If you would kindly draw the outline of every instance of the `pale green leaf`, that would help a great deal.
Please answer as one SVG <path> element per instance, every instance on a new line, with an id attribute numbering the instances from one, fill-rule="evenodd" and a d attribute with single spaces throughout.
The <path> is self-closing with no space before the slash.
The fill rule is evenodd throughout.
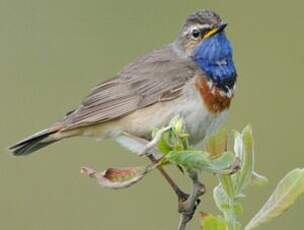
<path id="1" fill-rule="evenodd" d="M 239 202 L 234 202 L 233 209 L 234 213 L 238 216 L 241 216 L 239 215 L 243 214 L 244 210 L 242 204 Z"/>
<path id="2" fill-rule="evenodd" d="M 228 138 L 226 129 L 222 128 L 216 134 L 209 137 L 208 137 L 206 145 L 206 151 L 211 154 L 211 158 L 216 158 L 218 157 L 227 150 L 227 144 Z"/>
<path id="3" fill-rule="evenodd" d="M 222 169 L 226 169 L 231 166 L 235 159 L 234 153 L 230 152 L 223 152 L 221 156 L 220 157 L 210 161 L 212 161 L 212 166 L 215 168 Z"/>
<path id="4" fill-rule="evenodd" d="M 223 186 L 219 185 L 215 187 L 213 191 L 213 196 L 215 203 L 219 210 L 223 213 L 227 212 L 227 211 L 229 208 L 229 199 L 222 187 Z"/>
<path id="5" fill-rule="evenodd" d="M 230 152 L 226 152 L 220 157 L 215 160 L 210 159 L 210 155 L 208 153 L 200 151 L 172 151 L 166 155 L 165 159 L 172 163 L 183 166 L 184 167 L 189 170 L 206 171 L 213 172 L 211 173 L 225 174 L 229 174 L 233 172 L 234 168 L 230 167 L 233 165 L 234 161 L 234 154 Z"/>
<path id="6" fill-rule="evenodd" d="M 214 189 L 213 193 L 214 199 L 217 206 L 223 214 L 225 218 L 225 222 L 227 223 L 229 229 L 232 230 L 239 230 L 241 226 L 237 219 L 237 218 L 243 211 L 242 205 L 238 202 L 236 198 L 231 198 L 227 196 L 221 185 L 219 185 Z"/>
<path id="7" fill-rule="evenodd" d="M 183 133 L 184 129 L 184 125 L 183 120 L 180 116 L 176 116 L 170 121 L 170 125 L 175 133 L 178 135 L 178 134 Z"/>
<path id="8" fill-rule="evenodd" d="M 255 172 L 253 172 L 252 175 L 252 184 L 256 185 L 260 187 L 265 185 L 269 182 L 268 181 L 267 177 L 266 177 Z"/>
<path id="9" fill-rule="evenodd" d="M 203 152 L 199 151 L 194 151 L 188 150 L 190 151 L 172 151 L 165 156 L 165 157 L 169 162 L 174 163 L 178 165 L 180 165 L 188 169 L 195 170 L 201 170 L 206 167 L 210 164 L 210 160 L 209 160 L 207 155 L 201 153 Z"/>
<path id="10" fill-rule="evenodd" d="M 219 158 L 213 161 L 214 165 L 215 165 L 216 161 L 221 160 L 222 164 L 224 161 L 226 168 L 229 161 L 230 166 L 226 169 L 230 170 L 230 175 L 229 173 L 223 174 L 225 173 L 219 174 L 218 173 L 218 178 L 222 186 L 228 197 L 232 198 L 235 197 L 236 193 L 235 185 L 232 174 L 238 171 L 240 166 L 240 163 L 238 158 L 235 158 L 234 153 L 228 152 L 226 152 Z M 226 158 L 225 162 L 224 159 L 224 158 Z M 224 165 L 221 166 L 224 167 Z"/>
<path id="11" fill-rule="evenodd" d="M 234 142 L 234 147 L 233 145 L 234 151 L 237 157 L 241 158 L 241 157 L 243 150 L 243 142 L 241 133 L 235 130 L 233 130 Z"/>
<path id="12" fill-rule="evenodd" d="M 263 223 L 269 221 L 285 212 L 296 200 L 298 197 L 304 193 L 304 169 L 295 169 L 288 173 L 279 183 L 273 193 L 261 209 L 253 218 L 246 227 L 245 230 L 249 230 L 254 228 Z"/>
<path id="13" fill-rule="evenodd" d="M 158 144 L 158 148 L 162 154 L 163 153 L 165 155 L 171 151 L 172 151 L 172 147 L 170 146 L 168 142 L 169 142 L 169 134 L 170 133 L 166 132 L 162 135 L 162 137 L 159 142 Z"/>
<path id="14" fill-rule="evenodd" d="M 178 115 L 171 120 L 169 127 L 171 127 L 172 128 L 168 131 L 168 135 L 166 139 L 162 139 L 166 141 L 168 146 L 172 148 L 172 150 L 178 151 L 187 150 L 190 148 L 189 142 L 188 139 L 189 135 L 186 133 L 185 132 L 185 127 L 182 118 L 181 119 Z"/>
<path id="15" fill-rule="evenodd" d="M 225 222 L 222 217 L 212 215 L 210 214 L 202 213 L 201 211 L 201 229 L 204 230 L 228 230 L 228 228 Z"/>
<path id="16" fill-rule="evenodd" d="M 213 191 L 213 195 L 215 202 L 217 206 L 223 214 L 224 213 L 230 212 L 232 211 L 236 215 L 238 216 L 242 214 L 243 210 L 243 208 L 240 202 L 238 202 L 236 198 L 231 199 L 231 198 L 226 195 L 224 189 L 223 191 L 223 187 L 220 185 L 219 185 L 215 187 Z"/>
<path id="17" fill-rule="evenodd" d="M 235 195 L 235 188 L 231 175 L 218 175 L 218 178 L 224 190 L 228 197 L 233 198 Z"/>
<path id="18" fill-rule="evenodd" d="M 252 176 L 254 169 L 254 143 L 251 126 L 248 126 L 243 129 L 241 136 L 240 134 L 236 132 L 235 135 L 235 143 L 234 150 L 236 151 L 236 155 L 240 157 L 241 163 L 241 168 L 236 175 L 237 186 L 238 188 L 237 189 L 238 193 L 239 193 L 243 192 L 246 187 L 251 183 Z"/>

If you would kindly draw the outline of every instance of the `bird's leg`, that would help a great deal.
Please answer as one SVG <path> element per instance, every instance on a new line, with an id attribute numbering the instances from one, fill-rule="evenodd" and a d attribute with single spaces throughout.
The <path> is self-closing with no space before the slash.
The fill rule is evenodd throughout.
<path id="1" fill-rule="evenodd" d="M 158 157 L 159 153 L 155 147 L 161 137 L 161 133 L 160 135 L 157 134 L 150 142 L 143 138 L 137 137 L 125 132 L 117 138 L 116 137 L 116 141 L 133 152 L 135 152 L 140 155 L 147 155 L 147 156 L 153 163 L 157 163 L 158 162 L 160 158 Z M 179 187 L 169 175 L 162 166 L 158 165 L 160 166 L 157 167 L 159 171 L 166 180 L 173 190 L 177 196 L 178 197 L 179 203 L 181 203 L 188 199 L 189 195 L 181 190 Z M 168 130 L 167 128 L 162 129 L 164 130 L 160 130 L 162 133 Z"/>
<path id="2" fill-rule="evenodd" d="M 169 184 L 177 196 L 178 198 L 178 210 L 180 214 L 180 219 L 178 227 L 178 230 L 185 230 L 188 223 L 192 218 L 200 201 L 199 197 L 205 192 L 205 188 L 203 184 L 199 180 L 197 172 L 188 172 L 190 177 L 192 181 L 192 191 L 190 195 L 182 191 L 168 174 L 160 164 L 157 168 Z M 148 140 L 134 136 L 128 133 L 123 133 L 117 140 L 121 144 L 130 150 L 137 153 L 142 156 L 142 155 L 146 155 L 153 163 L 157 163 L 162 157 L 158 157 L 159 153 L 155 147 L 161 138 L 161 134 L 159 135 L 156 134 L 154 138 L 149 142 Z M 160 130 L 160 132 L 164 132 L 167 130 Z"/>
<path id="3" fill-rule="evenodd" d="M 191 194 L 187 200 L 180 204 L 179 208 L 180 216 L 180 220 L 178 226 L 178 230 L 185 230 L 188 223 L 192 219 L 195 212 L 200 202 L 200 196 L 202 196 L 205 192 L 205 185 L 200 182 L 198 176 L 199 175 L 195 172 L 189 172 L 189 177 L 191 178 L 192 182 L 192 190 Z"/>
<path id="4" fill-rule="evenodd" d="M 174 191 L 177 196 L 179 201 L 179 205 L 183 202 L 187 200 L 189 196 L 190 195 L 186 193 L 181 190 L 169 175 L 162 166 L 159 166 L 157 167 L 159 171 L 163 176 L 169 184 Z M 155 163 L 159 160 L 155 158 L 154 155 L 150 154 L 152 155 L 148 155 L 148 158 L 154 163 Z"/>

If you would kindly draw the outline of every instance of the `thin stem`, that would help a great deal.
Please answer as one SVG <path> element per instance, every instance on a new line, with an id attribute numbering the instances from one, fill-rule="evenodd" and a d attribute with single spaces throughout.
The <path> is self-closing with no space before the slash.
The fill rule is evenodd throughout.
<path id="1" fill-rule="evenodd" d="M 199 197 L 204 194 L 205 190 L 205 186 L 199 181 L 198 174 L 195 172 L 188 172 L 190 177 L 192 181 L 192 192 L 190 196 L 182 191 L 167 173 L 162 166 L 158 166 L 158 169 L 164 177 L 174 191 L 178 197 L 178 210 L 181 214 L 178 226 L 178 230 L 185 230 L 188 222 L 190 222 L 193 216 L 200 201 Z M 139 155 L 145 155 L 149 152 L 148 157 L 153 163 L 158 163 L 157 155 L 157 151 L 155 147 L 161 138 L 163 133 L 170 129 L 170 127 L 166 127 L 158 131 L 158 132 L 151 141 L 146 143 L 145 147 Z"/>
<path id="2" fill-rule="evenodd" d="M 160 172 L 174 191 L 178 198 L 178 212 L 181 214 L 180 219 L 178 226 L 178 230 L 185 230 L 188 222 L 192 219 L 197 207 L 200 201 L 199 197 L 204 194 L 205 190 L 205 186 L 199 181 L 198 176 L 196 172 L 189 172 L 189 176 L 192 181 L 192 192 L 190 196 L 186 193 L 182 191 L 174 181 L 168 174 L 161 165 L 157 166 L 157 167 Z M 158 155 L 159 153 L 155 147 L 158 143 L 163 133 L 170 129 L 170 127 L 166 127 L 158 131 L 158 132 L 150 142 L 145 139 L 133 136 L 129 134 L 124 134 L 129 138 L 144 146 L 139 155 L 143 156 L 144 155 L 148 157 L 153 163 L 157 163 L 159 160 Z"/>
<path id="3" fill-rule="evenodd" d="M 177 230 L 185 230 L 187 225 L 191 220 L 192 219 L 198 205 L 200 201 L 199 197 L 203 195 L 205 192 L 205 186 L 199 181 L 198 174 L 195 172 L 190 172 L 189 175 L 192 181 L 192 192 L 188 199 L 181 205 L 179 212 L 181 213 L 179 222 Z"/>
<path id="4" fill-rule="evenodd" d="M 159 153 L 155 147 L 159 142 L 163 134 L 171 128 L 172 127 L 168 126 L 159 130 L 151 141 L 148 141 L 145 139 L 137 137 L 133 137 L 133 139 L 144 145 L 143 150 L 138 154 L 141 156 L 146 155 L 153 163 L 157 163 L 159 159 L 157 157 L 158 153 Z M 179 202 L 183 202 L 184 201 L 189 197 L 189 195 L 182 191 L 161 165 L 157 167 L 159 171 L 168 183 L 175 193 L 177 195 Z M 132 135 L 128 134 L 129 138 L 130 137 Z"/>
<path id="5" fill-rule="evenodd" d="M 163 176 L 169 184 L 170 186 L 173 190 L 177 196 L 179 200 L 183 202 L 184 201 L 189 197 L 189 195 L 182 191 L 174 181 L 165 170 L 162 166 L 159 166 L 157 167 L 159 171 Z M 153 163 L 157 162 L 157 160 L 153 155 L 149 155 L 148 157 Z"/>

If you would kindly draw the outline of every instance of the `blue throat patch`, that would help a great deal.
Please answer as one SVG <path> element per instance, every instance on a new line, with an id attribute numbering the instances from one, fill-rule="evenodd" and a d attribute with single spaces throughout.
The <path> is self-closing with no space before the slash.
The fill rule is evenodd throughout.
<path id="1" fill-rule="evenodd" d="M 208 78 L 211 79 L 215 86 L 225 91 L 226 92 L 233 88 L 236 81 L 236 70 L 233 62 L 232 55 L 232 49 L 229 41 L 225 35 L 223 31 L 213 36 L 202 41 L 193 51 L 192 56 L 192 60 L 199 66 L 202 71 L 206 73 Z"/>

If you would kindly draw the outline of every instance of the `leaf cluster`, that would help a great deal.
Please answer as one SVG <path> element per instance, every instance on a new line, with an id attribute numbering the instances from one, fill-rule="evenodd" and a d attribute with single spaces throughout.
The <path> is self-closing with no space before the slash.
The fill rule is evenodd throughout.
<path id="1" fill-rule="evenodd" d="M 285 212 L 304 192 L 304 169 L 295 169 L 288 173 L 279 183 L 265 204 L 249 222 L 244 228 L 239 221 L 239 217 L 245 210 L 242 205 L 241 200 L 246 197 L 244 192 L 252 185 L 264 185 L 268 182 L 267 178 L 259 174 L 255 170 L 255 163 L 254 140 L 251 126 L 246 127 L 240 132 L 234 131 L 230 134 L 224 129 L 220 129 L 216 134 L 209 136 L 205 142 L 205 148 L 200 150 L 194 149 L 189 143 L 188 136 L 181 118 L 175 117 L 170 123 L 168 127 L 159 130 L 155 129 L 152 134 L 152 141 L 148 144 L 150 149 L 152 143 L 158 150 L 162 155 L 160 160 L 146 166 L 142 166 L 119 168 L 110 168 L 102 172 L 98 172 L 94 169 L 87 167 L 82 167 L 82 173 L 96 179 L 100 185 L 107 188 L 116 189 L 120 189 L 130 187 L 143 179 L 145 175 L 160 166 L 172 164 L 189 173 L 187 174 L 206 172 L 215 175 L 218 179 L 219 183 L 213 190 L 213 195 L 215 203 L 221 214 L 219 215 L 213 215 L 209 213 L 201 212 L 201 228 L 205 230 L 239 230 L 241 229 L 250 230 L 255 228 L 261 224 L 269 221 Z M 229 150 L 229 136 L 232 140 L 232 146 Z"/>

